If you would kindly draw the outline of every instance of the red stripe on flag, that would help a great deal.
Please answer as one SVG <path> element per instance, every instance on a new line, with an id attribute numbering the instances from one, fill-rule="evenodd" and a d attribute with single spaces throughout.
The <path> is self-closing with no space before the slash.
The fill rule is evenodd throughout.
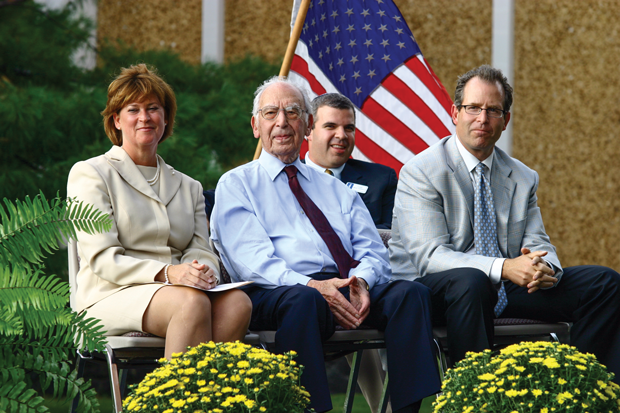
<path id="1" fill-rule="evenodd" d="M 421 63 L 415 55 L 404 64 L 427 86 L 427 87 L 435 97 L 439 101 L 449 114 L 451 113 L 452 102 L 446 90 L 443 86 L 438 86 L 440 85 L 436 79 L 422 62 Z"/>
<path id="2" fill-rule="evenodd" d="M 355 143 L 357 148 L 365 155 L 374 162 L 388 166 L 393 168 L 398 175 L 401 168 L 402 168 L 403 164 L 357 129 L 355 136 Z"/>
<path id="3" fill-rule="evenodd" d="M 326 93 L 325 89 L 319 82 L 313 74 L 309 71 L 307 62 L 304 59 L 297 55 L 294 55 L 291 66 L 290 70 L 295 72 L 306 79 L 309 83 L 312 89 L 317 95 L 321 95 Z"/>
<path id="4" fill-rule="evenodd" d="M 413 112 L 434 132 L 438 139 L 451 134 L 449 130 L 444 125 L 440 119 L 436 115 L 419 96 L 412 91 L 403 81 L 393 74 L 390 74 L 382 83 L 383 87 L 389 91 Z"/>
<path id="5" fill-rule="evenodd" d="M 369 97 L 364 103 L 361 109 L 369 118 L 402 144 L 412 151 L 415 155 L 426 149 L 429 145 L 397 118 L 373 99 Z"/>

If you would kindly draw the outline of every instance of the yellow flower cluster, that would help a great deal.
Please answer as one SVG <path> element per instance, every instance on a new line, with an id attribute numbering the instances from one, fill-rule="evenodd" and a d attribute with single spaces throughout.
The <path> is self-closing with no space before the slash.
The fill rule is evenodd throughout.
<path id="1" fill-rule="evenodd" d="M 442 389 L 443 393 L 433 404 L 434 413 L 493 412 L 537 413 L 568 412 L 600 413 L 620 411 L 620 387 L 613 382 L 614 374 L 609 372 L 596 359 L 594 355 L 580 353 L 573 347 L 561 343 L 542 342 L 525 342 L 507 347 L 497 354 L 488 350 L 478 353 L 470 353 L 446 373 Z"/>
<path id="2" fill-rule="evenodd" d="M 187 413 L 268 412 L 302 412 L 309 403 L 309 394 L 299 383 L 302 368 L 292 359 L 297 355 L 293 352 L 277 355 L 238 342 L 232 343 L 217 343 L 209 342 L 190 349 L 185 353 L 174 353 L 170 361 L 160 359 L 161 367 L 146 375 L 143 381 L 133 387 L 131 393 L 123 402 L 123 409 L 128 412 Z"/>

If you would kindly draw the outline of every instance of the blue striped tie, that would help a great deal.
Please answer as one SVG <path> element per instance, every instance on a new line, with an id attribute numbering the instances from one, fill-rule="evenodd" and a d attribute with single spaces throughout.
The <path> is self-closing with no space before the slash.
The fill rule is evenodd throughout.
<path id="1" fill-rule="evenodd" d="M 499 250 L 497 240 L 496 218 L 492 192 L 485 176 L 486 165 L 481 162 L 475 167 L 478 174 L 477 185 L 474 185 L 475 190 L 474 207 L 474 241 L 477 255 L 502 258 Z M 506 291 L 502 282 L 498 292 L 498 301 L 494 310 L 496 318 L 504 311 L 508 303 Z"/>

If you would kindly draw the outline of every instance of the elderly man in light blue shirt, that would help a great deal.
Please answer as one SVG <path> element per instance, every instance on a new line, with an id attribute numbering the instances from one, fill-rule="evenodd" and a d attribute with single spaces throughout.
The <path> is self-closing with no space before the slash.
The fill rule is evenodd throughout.
<path id="1" fill-rule="evenodd" d="M 295 350 L 299 355 L 298 362 L 304 366 L 302 383 L 311 394 L 311 408 L 318 412 L 332 409 L 323 358 L 322 343 L 332 335 L 337 324 L 346 329 L 355 329 L 363 324 L 385 331 L 391 396 L 393 411 L 416 412 L 423 398 L 439 391 L 440 384 L 432 346 L 429 290 L 420 284 L 407 281 L 388 282 L 391 274 L 387 252 L 374 226 L 371 216 L 358 195 L 337 179 L 308 167 L 300 162 L 299 153 L 302 141 L 312 123 L 312 117 L 308 115 L 309 101 L 304 91 L 284 78 L 271 78 L 256 91 L 252 121 L 254 136 L 261 139 L 263 152 L 259 159 L 228 172 L 221 179 L 216 189 L 216 200 L 211 222 L 212 238 L 232 279 L 236 281 L 255 281 L 245 289 L 254 304 L 250 329 L 276 331 L 276 352 Z"/>

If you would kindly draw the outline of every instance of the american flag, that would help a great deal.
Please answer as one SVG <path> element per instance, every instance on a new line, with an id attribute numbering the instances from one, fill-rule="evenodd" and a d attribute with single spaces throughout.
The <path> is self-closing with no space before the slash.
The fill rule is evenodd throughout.
<path id="1" fill-rule="evenodd" d="M 354 158 L 388 165 L 399 172 L 404 163 L 431 145 L 454 132 L 450 114 L 452 100 L 422 55 L 421 51 L 397 6 L 390 0 L 312 0 L 310 4 L 289 74 L 290 79 L 306 87 L 312 97 L 329 92 L 339 92 L 349 97 L 356 106 L 356 148 L 352 154 Z M 293 21 L 299 8 L 297 0 L 293 9 Z M 307 152 L 303 146 L 301 156 Z"/>

